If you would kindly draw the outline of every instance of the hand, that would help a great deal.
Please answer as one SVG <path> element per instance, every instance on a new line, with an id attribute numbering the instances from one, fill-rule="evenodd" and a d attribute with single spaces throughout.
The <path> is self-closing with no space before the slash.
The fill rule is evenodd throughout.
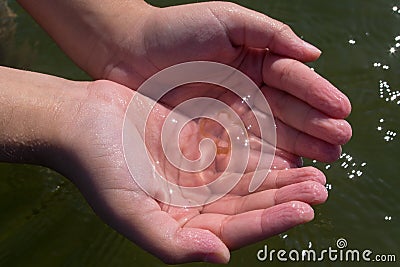
<path id="1" fill-rule="evenodd" d="M 270 237 L 297 225 L 312 220 L 313 211 L 310 205 L 324 202 L 328 196 L 324 187 L 325 177 L 320 171 L 310 167 L 291 169 L 299 164 L 299 157 L 283 152 L 276 156 L 273 163 L 276 168 L 272 171 L 257 192 L 249 194 L 248 187 L 251 171 L 255 168 L 250 166 L 237 186 L 227 195 L 219 200 L 208 205 L 196 208 L 178 208 L 157 201 L 145 193 L 135 182 L 128 171 L 123 153 L 121 131 L 124 114 L 134 91 L 108 81 L 95 81 L 82 90 L 73 92 L 84 97 L 71 99 L 58 99 L 57 109 L 59 114 L 57 124 L 68 130 L 61 131 L 58 139 L 62 141 L 63 152 L 58 163 L 52 167 L 71 179 L 78 187 L 98 215 L 115 229 L 137 244 L 169 263 L 179 263 L 193 261 L 227 262 L 229 258 L 229 249 L 235 249 L 262 239 Z M 147 145 L 152 155 L 158 156 L 162 150 L 160 146 L 159 134 L 163 121 L 171 109 L 158 103 L 148 122 L 148 131 L 155 139 L 149 138 Z M 183 130 L 182 137 L 185 141 L 181 151 L 189 155 L 194 155 L 202 135 L 207 129 L 210 122 L 202 123 L 192 121 Z M 160 168 L 163 173 L 169 175 L 168 179 L 184 176 L 160 156 Z M 207 177 L 212 177 L 219 172 L 215 164 L 205 171 Z M 223 162 L 225 156 L 223 151 L 217 159 L 217 163 Z M 194 177 L 196 181 L 203 182 L 201 173 Z M 234 107 L 235 99 L 224 99 Z M 138 108 L 137 118 L 145 119 Z M 257 149 L 252 149 L 252 153 L 257 154 Z M 179 91 L 173 98 L 179 98 Z"/>
<path id="2" fill-rule="evenodd" d="M 323 174 L 311 168 L 285 169 L 299 164 L 301 155 L 324 161 L 336 160 L 340 153 L 340 145 L 348 141 L 351 135 L 351 128 L 343 119 L 350 113 L 350 104 L 348 99 L 329 83 L 300 62 L 314 60 L 320 55 L 317 49 L 308 46 L 291 32 L 288 27 L 263 15 L 229 3 L 203 3 L 198 4 L 145 11 L 139 21 L 133 19 L 135 10 L 126 8 L 100 39 L 97 34 L 81 35 L 83 37 L 90 36 L 91 44 L 86 46 L 89 50 L 79 50 L 86 44 L 71 41 L 86 38 L 73 38 L 59 43 L 75 61 L 93 76 L 110 79 L 135 89 L 145 80 L 162 68 L 178 63 L 193 60 L 210 60 L 228 64 L 241 70 L 254 80 L 269 101 L 277 122 L 278 148 L 280 152 L 275 161 L 278 170 L 272 172 L 260 189 L 265 191 L 246 196 L 241 188 L 246 188 L 246 177 L 230 194 L 220 200 L 200 209 L 183 210 L 160 204 L 145 194 L 130 177 L 124 162 L 119 132 L 115 130 L 121 127 L 123 112 L 130 93 L 117 85 L 99 81 L 91 85 L 84 105 L 66 108 L 65 112 L 78 109 L 72 128 L 64 134 L 65 146 L 69 154 L 69 164 L 60 163 L 57 168 L 76 183 L 97 212 L 111 225 L 129 238 L 168 262 L 180 262 L 206 259 L 217 262 L 225 262 L 229 258 L 227 248 L 236 248 L 277 233 L 298 224 L 311 220 L 313 216 L 312 210 L 308 204 L 322 203 L 326 197 Z M 54 25 L 53 36 L 57 40 L 56 32 L 61 32 L 67 37 L 71 31 L 61 31 Z M 95 27 L 71 27 L 75 29 L 105 29 L 95 23 Z M 240 231 L 239 236 L 234 230 L 244 225 L 248 231 Z M 273 201 L 257 202 L 260 196 Z M 173 101 L 166 99 L 162 103 L 173 106 Z M 201 132 L 195 125 L 192 135 Z M 221 209 L 227 202 L 232 209 Z M 86 131 L 88 124 L 93 126 L 91 131 Z M 86 11 L 87 6 L 75 5 Z M 153 227 L 152 222 L 163 222 Z M 20 0 L 30 6 L 32 2 Z M 83 19 L 73 21 L 78 25 Z"/>
<path id="3" fill-rule="evenodd" d="M 297 37 L 288 26 L 257 12 L 249 10 L 231 3 L 211 2 L 169 7 L 160 9 L 154 9 L 141 19 L 140 28 L 130 24 L 129 11 L 124 14 L 126 26 L 115 28 L 115 33 L 119 42 L 114 44 L 111 57 L 100 77 L 115 81 L 135 89 L 145 80 L 158 71 L 175 64 L 188 61 L 205 60 L 220 62 L 237 68 L 252 78 L 266 96 L 276 118 L 279 148 L 294 154 L 326 162 L 335 161 L 341 153 L 340 145 L 344 144 L 351 138 L 351 127 L 344 119 L 350 113 L 351 107 L 347 97 L 326 80 L 299 61 L 316 60 L 320 52 Z M 136 36 L 134 42 L 130 36 Z M 198 91 L 191 94 L 198 95 Z"/>
<path id="4" fill-rule="evenodd" d="M 338 158 L 341 150 L 340 146 L 348 141 L 351 135 L 351 126 L 343 120 L 351 111 L 350 101 L 338 89 L 300 62 L 311 61 L 319 57 L 320 51 L 297 37 L 288 26 L 259 13 L 229 2 L 210 2 L 160 8 L 151 7 L 141 0 L 123 1 L 104 0 L 100 6 L 96 0 L 73 0 L 69 1 L 57 0 L 39 0 L 34 2 L 26 0 L 17 1 L 26 8 L 75 62 L 96 79 L 108 79 L 135 89 L 153 74 L 166 67 L 187 61 L 204 60 L 220 62 L 237 68 L 249 76 L 261 89 L 272 107 L 278 126 L 278 143 L 280 147 L 290 153 L 323 161 L 332 161 Z"/>

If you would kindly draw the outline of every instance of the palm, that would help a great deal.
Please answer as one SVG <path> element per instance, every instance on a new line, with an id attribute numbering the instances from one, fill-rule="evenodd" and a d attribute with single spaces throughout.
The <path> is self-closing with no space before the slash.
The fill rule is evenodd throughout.
<path id="1" fill-rule="evenodd" d="M 221 229 L 213 227 L 216 225 L 229 228 L 229 224 L 223 226 L 223 222 L 229 217 L 236 218 L 232 215 L 245 214 L 239 219 L 243 224 L 247 220 L 252 220 L 252 216 L 246 212 L 257 210 L 263 210 L 290 201 L 302 201 L 312 204 L 322 203 L 325 199 L 324 189 L 320 186 L 324 183 L 323 174 L 311 168 L 298 168 L 301 164 L 301 157 L 286 151 L 280 145 L 289 142 L 290 135 L 278 136 L 280 140 L 271 166 L 272 170 L 263 184 L 253 194 L 249 194 L 249 184 L 260 157 L 260 140 L 257 127 L 252 126 L 248 131 L 250 143 L 250 152 L 246 169 L 237 185 L 229 192 L 221 198 L 209 204 L 191 208 L 184 208 L 172 206 L 167 203 L 159 203 L 162 210 L 168 212 L 178 222 L 181 227 L 194 227 L 202 229 L 207 229 L 217 234 Z M 195 174 L 186 172 L 176 167 L 166 158 L 161 138 L 161 131 L 165 119 L 171 111 L 172 107 L 192 97 L 199 96 L 214 97 L 228 104 L 235 112 L 239 114 L 246 128 L 255 120 L 251 115 L 252 111 L 243 103 L 242 99 L 225 89 L 207 84 L 184 85 L 167 94 L 161 101 L 164 105 L 158 105 L 149 117 L 147 132 L 151 133 L 146 145 L 155 162 L 157 162 L 157 169 L 166 179 L 182 186 L 200 186 L 218 179 L 226 167 L 230 156 L 240 158 L 240 155 L 230 155 L 230 141 L 227 133 L 221 125 L 209 119 L 200 119 L 189 122 L 181 131 L 179 137 L 180 148 L 183 155 L 191 160 L 208 155 L 200 155 L 199 148 L 200 141 L 204 138 L 209 138 L 214 141 L 216 148 L 216 157 L 212 164 L 204 170 Z M 249 241 L 237 240 L 227 245 L 231 248 L 239 247 Z M 297 189 L 297 193 L 288 198 L 289 191 Z M 266 163 L 257 167 L 262 169 L 271 167 Z M 312 197 L 313 191 L 318 188 L 317 198 Z M 285 226 L 270 234 L 277 233 L 285 229 Z M 157 190 L 168 191 L 168 187 Z M 176 136 L 172 136 L 167 140 L 172 140 Z M 225 240 L 228 244 L 231 241 Z"/>
<path id="2" fill-rule="evenodd" d="M 277 156 L 274 161 L 280 169 L 273 170 L 257 192 L 249 195 L 247 174 L 251 172 L 251 166 L 245 173 L 243 178 L 229 194 L 215 202 L 196 208 L 180 208 L 161 203 L 146 194 L 134 181 L 128 170 L 122 150 L 121 129 L 127 105 L 133 93 L 121 86 L 105 81 L 100 81 L 91 86 L 84 104 L 78 109 L 69 106 L 77 103 L 68 103 L 64 114 L 70 119 L 71 110 L 80 110 L 74 118 L 74 127 L 65 132 L 66 147 L 71 148 L 73 161 L 75 168 L 61 169 L 66 167 L 65 161 L 58 169 L 76 183 L 96 212 L 108 223 L 125 236 L 169 262 L 177 262 L 207 259 L 218 262 L 227 260 L 227 247 L 233 249 L 273 235 L 312 219 L 313 215 L 312 210 L 306 203 L 313 204 L 322 202 L 327 198 L 324 186 L 325 179 L 322 173 L 312 168 L 285 169 L 298 164 L 298 156 Z M 192 142 L 187 143 L 182 149 L 185 154 L 196 150 L 201 134 L 207 125 L 200 126 L 196 121 L 187 126 L 184 135 L 191 138 Z M 150 116 L 148 125 L 153 133 L 157 136 L 163 121 L 170 108 L 158 104 L 157 111 Z M 153 154 L 161 152 L 158 139 L 154 140 L 147 144 Z M 210 178 L 219 174 L 220 170 L 213 165 L 207 170 Z M 172 173 L 174 170 L 165 159 L 162 164 L 168 166 L 162 170 Z M 168 178 L 173 179 L 183 174 L 178 172 Z M 219 161 L 226 156 L 224 150 Z M 139 167 L 142 162 L 135 162 Z"/>
<path id="3" fill-rule="evenodd" d="M 98 97 L 92 99 L 93 109 L 82 115 L 93 131 L 82 133 L 82 129 L 76 129 L 83 137 L 80 146 L 75 145 L 78 159 L 80 151 L 89 150 L 91 160 L 82 162 L 85 179 L 76 182 L 99 214 L 116 229 L 132 240 L 169 262 L 181 262 L 207 259 L 216 262 L 225 262 L 229 258 L 227 248 L 236 248 L 276 234 L 313 218 L 313 212 L 309 205 L 323 202 L 327 196 L 324 186 L 325 176 L 314 168 L 291 168 L 301 165 L 301 155 L 327 162 L 336 159 L 340 152 L 340 146 L 351 137 L 351 128 L 343 119 L 350 112 L 350 105 L 346 97 L 327 81 L 293 58 L 303 61 L 316 59 L 319 55 L 306 50 L 299 39 L 294 38 L 288 28 L 230 4 L 202 3 L 194 6 L 170 7 L 144 22 L 137 47 L 131 45 L 130 33 L 126 33 L 126 42 L 122 42 L 112 61 L 105 67 L 106 73 L 103 77 L 136 89 L 148 78 L 163 68 L 187 61 L 202 60 L 215 61 L 233 66 L 247 74 L 258 86 L 270 104 L 277 126 L 277 152 L 273 164 L 274 168 L 256 192 L 249 194 L 248 187 L 254 167 L 251 163 L 259 157 L 257 146 L 253 146 L 250 152 L 253 156 L 240 181 L 233 190 L 217 201 L 196 208 L 180 208 L 157 201 L 145 193 L 133 180 L 124 159 L 120 132 L 125 111 L 131 95 L 126 89 L 109 83 L 98 82 L 93 90 L 107 100 L 106 104 Z M 147 124 L 152 138 L 146 139 L 146 144 L 160 173 L 176 184 L 193 186 L 205 184 L 217 178 L 224 169 L 229 152 L 229 143 L 222 130 L 208 132 L 208 125 L 195 120 L 186 125 L 180 137 L 182 154 L 194 160 L 198 155 L 199 141 L 205 137 L 213 138 L 219 148 L 215 162 L 202 172 L 190 175 L 173 166 L 164 156 L 159 137 L 162 125 L 171 108 L 191 97 L 206 96 L 220 99 L 238 112 L 246 125 L 249 121 L 248 111 L 240 109 L 240 100 L 222 89 L 211 88 L 203 85 L 192 90 L 174 91 L 164 97 L 150 117 Z M 276 54 L 290 57 L 284 59 Z M 148 172 L 141 177 L 150 177 Z M 250 133 L 257 137 L 257 132 Z M 137 113 L 138 118 L 144 114 Z"/>

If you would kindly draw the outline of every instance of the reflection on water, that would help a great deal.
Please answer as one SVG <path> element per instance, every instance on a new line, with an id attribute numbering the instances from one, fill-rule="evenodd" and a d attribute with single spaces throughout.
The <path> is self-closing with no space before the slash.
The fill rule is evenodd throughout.
<path id="1" fill-rule="evenodd" d="M 256 252 L 266 244 L 272 249 L 310 248 L 323 249 L 334 245 L 338 238 L 346 238 L 349 248 L 369 249 L 382 253 L 396 253 L 399 260 L 400 235 L 399 220 L 400 211 L 399 178 L 400 145 L 398 135 L 400 128 L 400 2 L 383 0 L 365 1 L 267 0 L 237 2 L 270 15 L 289 24 L 296 32 L 322 49 L 323 53 L 318 61 L 309 65 L 326 77 L 351 97 L 353 112 L 349 119 L 353 127 L 354 138 L 344 147 L 341 157 L 337 162 L 329 164 L 307 161 L 308 165 L 313 165 L 325 172 L 330 196 L 327 203 L 316 207 L 314 221 L 267 240 L 234 252 L 231 262 L 231 266 L 281 266 L 278 262 L 257 262 Z M 142 265 L 161 266 L 160 261 L 139 249 L 102 224 L 93 214 L 76 189 L 60 176 L 41 168 L 2 164 L 0 170 L 0 266 L 31 266 L 33 261 L 38 266 L 117 266 Z M 15 40 L 14 55 L 24 59 L 22 45 L 27 43 L 28 50 L 37 53 L 26 65 L 31 69 L 75 79 L 86 79 L 85 74 L 74 66 L 42 31 L 28 19 L 14 1 L 9 2 L 18 15 L 17 20 L 18 25 Z M 323 262 L 317 266 L 341 266 L 340 262 Z M 163 1 L 164 6 L 169 3 L 186 1 Z M 298 263 L 294 266 L 308 266 Z"/>
<path id="2" fill-rule="evenodd" d="M 379 127 L 378 125 L 377 130 L 383 134 L 383 139 L 387 142 L 393 141 L 397 134 L 397 133 L 391 130 L 386 130 L 384 124 L 384 119 L 380 119 L 379 122 Z"/>

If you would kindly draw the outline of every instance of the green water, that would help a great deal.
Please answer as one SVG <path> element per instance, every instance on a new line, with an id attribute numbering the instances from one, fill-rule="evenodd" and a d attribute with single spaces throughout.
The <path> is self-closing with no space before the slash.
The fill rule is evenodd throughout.
<path id="1" fill-rule="evenodd" d="M 316 216 L 314 221 L 280 235 L 233 252 L 230 266 L 281 266 L 280 262 L 259 262 L 256 257 L 257 251 L 267 244 L 270 249 L 305 249 L 311 247 L 317 250 L 335 246 L 337 238 L 346 238 L 349 248 L 369 249 L 382 254 L 397 254 L 397 265 L 400 260 L 400 196 L 399 192 L 400 184 L 400 101 L 400 97 L 392 97 L 400 88 L 400 47 L 391 54 L 390 49 L 396 45 L 395 37 L 400 35 L 400 14 L 393 11 L 394 5 L 400 7 L 400 0 L 344 0 L 332 1 L 310 0 L 270 0 L 266 1 L 236 1 L 241 4 L 260 11 L 289 24 L 296 32 L 322 49 L 324 53 L 317 62 L 312 64 L 316 71 L 327 77 L 350 97 L 353 107 L 353 112 L 349 119 L 353 127 L 353 138 L 344 148 L 345 155 L 337 162 L 329 165 L 307 161 L 307 164 L 315 165 L 326 173 L 330 190 L 330 196 L 327 203 L 316 207 Z M 95 216 L 80 194 L 69 181 L 51 171 L 40 167 L 0 164 L 0 266 L 163 266 L 162 262 L 134 245 L 106 226 Z M 10 5 L 18 15 L 16 33 L 1 64 L 47 73 L 77 80 L 89 78 L 73 64 L 14 1 L 9 1 Z M 317 266 L 351 266 L 355 264 L 325 261 Z M 166 5 L 189 1 L 161 1 Z M 309 266 L 309 263 L 296 263 L 295 266 Z M 383 266 L 397 266 L 388 263 Z M 207 265 L 197 263 L 189 265 Z"/>

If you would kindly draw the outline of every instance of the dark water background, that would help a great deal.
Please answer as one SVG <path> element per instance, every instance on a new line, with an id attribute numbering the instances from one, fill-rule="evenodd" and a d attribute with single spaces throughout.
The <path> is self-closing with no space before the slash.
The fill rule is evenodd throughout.
<path id="1" fill-rule="evenodd" d="M 330 195 L 328 203 L 316 207 L 316 217 L 314 221 L 272 238 L 234 252 L 229 266 L 279 266 L 284 264 L 277 262 L 258 262 L 256 252 L 266 244 L 271 249 L 324 249 L 330 246 L 336 248 L 336 239 L 345 238 L 349 248 L 362 250 L 367 249 L 383 254 L 396 254 L 398 265 L 400 261 L 400 102 L 400 36 L 400 0 L 344 0 L 332 1 L 310 0 L 235 1 L 236 2 L 269 15 L 288 24 L 305 39 L 317 45 L 323 52 L 321 58 L 311 65 L 350 97 L 353 107 L 349 120 L 353 127 L 353 138 L 344 148 L 342 158 L 333 164 L 323 164 L 309 160 L 307 164 L 316 166 L 326 173 Z M 69 181 L 54 172 L 40 167 L 0 164 L 0 266 L 162 266 L 163 263 L 134 245 L 102 223 L 93 213 L 80 194 Z M 1 64 L 52 74 L 76 80 L 90 79 L 70 61 L 47 36 L 14 1 L 8 1 L 15 13 L 17 25 L 15 35 L 1 52 Z M 332 262 L 324 261 L 316 266 L 352 266 L 356 263 Z M 190 2 L 185 1 L 150 1 L 157 5 L 167 5 Z M 309 266 L 311 263 L 296 263 L 292 266 Z M 207 265 L 196 263 L 187 266 Z M 388 263 L 381 266 L 398 266 Z M 376 262 L 367 265 L 376 266 Z"/>

